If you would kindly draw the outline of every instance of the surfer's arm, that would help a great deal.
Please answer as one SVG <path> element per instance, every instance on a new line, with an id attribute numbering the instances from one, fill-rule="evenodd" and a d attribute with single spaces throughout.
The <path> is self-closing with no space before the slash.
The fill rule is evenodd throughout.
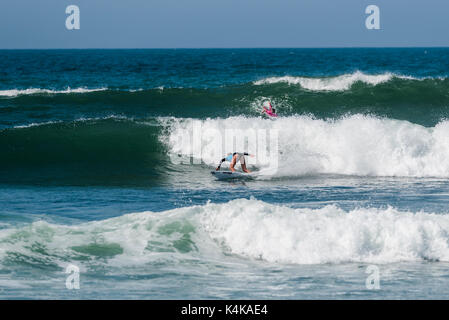
<path id="1" fill-rule="evenodd" d="M 226 159 L 224 158 L 222 159 L 221 160 L 217 168 L 216 167 L 216 171 L 219 171 L 222 163 L 226 161 Z"/>

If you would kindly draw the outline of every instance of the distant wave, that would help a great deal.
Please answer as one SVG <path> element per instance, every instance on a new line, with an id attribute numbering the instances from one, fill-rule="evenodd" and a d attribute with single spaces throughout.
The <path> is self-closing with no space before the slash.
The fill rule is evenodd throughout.
<path id="1" fill-rule="evenodd" d="M 40 95 L 44 94 L 47 95 L 68 94 L 72 94 L 74 93 L 79 94 L 105 91 L 116 94 L 118 93 L 122 93 L 126 94 L 130 93 L 151 92 L 160 92 L 169 89 L 183 89 L 183 87 L 168 87 L 160 86 L 153 88 L 153 87 L 145 89 L 144 88 L 128 89 L 123 89 L 103 87 L 99 88 L 87 88 L 83 87 L 77 88 L 69 88 L 61 90 L 58 90 L 42 88 L 15 89 L 0 90 L 0 97 L 13 97 L 35 95 Z M 186 88 L 190 90 L 194 88 Z"/>
<path id="2" fill-rule="evenodd" d="M 150 115 L 154 117 L 163 116 L 204 118 L 227 117 L 234 115 L 259 116 L 262 103 L 269 99 L 280 115 L 289 116 L 300 114 L 314 115 L 319 118 L 339 118 L 348 114 L 368 114 L 397 119 L 406 120 L 432 127 L 443 119 L 449 118 L 449 78 L 417 78 L 389 73 L 370 75 L 355 71 L 355 73 L 333 77 L 314 78 L 300 77 L 278 77 L 234 85 L 224 85 L 218 88 L 139 88 L 131 89 L 105 88 L 91 89 L 81 88 L 56 91 L 47 89 L 9 90 L 0 92 L 0 111 L 4 113 L 11 111 L 16 114 L 4 125 L 9 126 L 13 121 L 18 125 L 22 125 L 31 110 L 36 111 L 33 123 L 40 119 L 57 120 L 53 116 L 56 110 L 60 113 L 77 117 L 81 114 L 93 117 L 107 113 L 122 114 L 132 117 L 138 117 Z M 24 113 L 16 113 L 22 109 Z"/>
<path id="3" fill-rule="evenodd" d="M 346 74 L 334 77 L 323 77 L 319 78 L 286 76 L 280 77 L 271 77 L 259 80 L 254 82 L 255 85 L 259 85 L 279 83 L 286 83 L 290 85 L 300 85 L 302 88 L 313 91 L 340 91 L 349 90 L 353 84 L 360 82 L 371 85 L 376 85 L 387 82 L 395 78 L 411 80 L 419 80 L 421 79 L 409 76 L 398 75 L 391 73 L 387 73 L 376 75 L 370 75 L 358 71 L 351 74 Z"/>
<path id="4" fill-rule="evenodd" d="M 417 77 L 386 72 L 381 74 L 367 74 L 357 70 L 356 72 L 334 76 L 324 76 L 320 77 L 304 76 L 276 76 L 263 78 L 255 81 L 230 84 L 224 84 L 220 86 L 212 85 L 208 86 L 207 84 L 196 87 L 195 86 L 189 87 L 166 85 L 161 85 L 156 87 L 124 88 L 111 88 L 107 87 L 91 88 L 84 87 L 60 89 L 38 88 L 34 87 L 25 89 L 13 88 L 0 90 L 0 97 L 14 97 L 26 95 L 52 94 L 91 93 L 89 92 L 107 91 L 113 93 L 144 93 L 168 91 L 173 93 L 182 91 L 187 93 L 191 91 L 200 92 L 206 92 L 209 90 L 221 90 L 227 88 L 230 90 L 240 90 L 254 86 L 284 83 L 291 85 L 297 85 L 304 89 L 312 91 L 342 91 L 349 90 L 354 84 L 358 82 L 374 86 L 397 79 L 417 81 L 430 80 L 436 80 L 443 81 L 447 79 L 446 77 Z"/>
<path id="5" fill-rule="evenodd" d="M 405 261 L 449 261 L 449 214 L 437 214 L 422 212 L 406 212 L 391 208 L 382 209 L 366 208 L 347 210 L 331 205 L 316 209 L 296 208 L 271 204 L 255 199 L 239 199 L 221 204 L 209 204 L 157 212 L 139 212 L 101 221 L 89 222 L 74 226 L 60 225 L 39 221 L 20 228 L 6 228 L 0 230 L 0 263 L 54 266 L 63 268 L 72 260 L 84 267 L 94 264 L 122 267 L 141 265 L 154 261 L 181 263 L 187 258 L 212 257 L 218 261 L 230 254 L 238 255 L 244 259 L 254 259 L 271 262 L 294 264 L 336 264 L 350 262 L 373 263 L 391 263 Z"/>
<path id="6" fill-rule="evenodd" d="M 110 115 L 102 117 L 86 118 L 78 118 L 68 123 L 70 123 L 74 126 L 84 122 L 93 122 L 114 119 L 118 121 L 122 120 L 123 121 L 134 121 L 132 120 L 134 119 L 123 116 L 117 115 Z M 57 121 L 35 122 L 27 124 L 13 126 L 12 129 L 22 129 L 29 128 L 33 127 L 46 126 L 54 124 L 61 124 L 65 122 L 59 120 Z"/>
<path id="7" fill-rule="evenodd" d="M 48 94 L 59 94 L 82 93 L 86 93 L 90 92 L 103 91 L 107 90 L 107 88 L 97 88 L 93 89 L 85 88 L 68 88 L 64 90 L 57 90 L 38 88 L 30 88 L 26 89 L 18 89 L 0 90 L 0 96 L 10 97 L 14 97 L 22 95 Z"/>

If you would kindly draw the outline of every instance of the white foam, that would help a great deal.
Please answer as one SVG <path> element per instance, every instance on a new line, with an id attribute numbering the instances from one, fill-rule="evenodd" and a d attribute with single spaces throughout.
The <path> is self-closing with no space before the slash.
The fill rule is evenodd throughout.
<path id="1" fill-rule="evenodd" d="M 188 119 L 174 119 L 161 121 L 166 128 L 161 138 L 172 154 L 201 158 L 204 163 L 215 166 L 223 155 L 216 155 L 216 141 L 204 133 L 208 132 L 218 132 L 224 140 L 228 129 L 255 130 L 265 130 L 269 134 L 274 130 L 278 130 L 278 166 L 276 171 L 268 174 L 288 177 L 315 174 L 336 174 L 374 176 L 435 177 L 449 177 L 449 121 L 442 121 L 434 127 L 429 128 L 405 121 L 378 118 L 370 116 L 355 115 L 336 120 L 319 120 L 306 116 L 280 117 L 273 121 L 255 117 L 237 117 L 200 120 Z M 203 134 L 199 143 L 201 147 L 200 152 L 195 153 L 193 139 L 193 126 L 201 127 Z M 192 144 L 178 138 L 184 135 L 192 136 Z M 260 162 L 256 165 L 261 169 L 267 168 L 267 163 Z M 254 153 L 257 149 L 255 145 L 249 145 L 249 152 Z M 233 150 L 223 148 L 223 153 L 248 150 Z"/>
<path id="2" fill-rule="evenodd" d="M 212 238 L 219 242 L 232 253 L 257 259 L 261 259 L 273 262 L 304 264 L 340 263 L 349 262 L 388 263 L 403 261 L 411 261 L 430 260 L 449 261 L 449 215 L 403 212 L 390 208 L 384 210 L 376 209 L 359 209 L 346 211 L 330 205 L 320 209 L 294 209 L 282 206 L 267 204 L 261 201 L 240 199 L 221 205 L 210 205 L 204 209 L 202 220 L 205 228 Z"/>
<path id="3" fill-rule="evenodd" d="M 33 123 L 32 123 L 24 125 L 17 125 L 12 127 L 18 129 L 34 127 L 39 126 L 47 125 L 51 124 L 62 123 L 62 121 L 45 121 L 47 122 Z"/>
<path id="4" fill-rule="evenodd" d="M 346 74 L 334 77 L 324 77 L 320 78 L 300 77 L 289 76 L 277 77 L 271 77 L 259 80 L 254 82 L 255 85 L 271 84 L 276 83 L 286 83 L 290 85 L 300 85 L 302 88 L 313 91 L 342 91 L 350 89 L 353 84 L 357 82 L 361 82 L 372 85 L 376 85 L 387 82 L 394 78 L 394 77 L 399 78 L 413 80 L 417 80 L 417 78 L 406 76 L 396 75 L 391 73 L 387 73 L 375 75 L 370 75 L 358 71 L 351 74 Z"/>
<path id="5" fill-rule="evenodd" d="M 107 88 L 98 88 L 94 89 L 82 88 L 77 88 L 71 89 L 70 87 L 64 90 L 54 90 L 38 88 L 19 89 L 1 90 L 0 91 L 0 96 L 13 97 L 21 95 L 26 95 L 43 94 L 41 93 L 50 94 L 58 94 L 81 93 L 86 93 L 90 92 L 103 91 L 107 90 Z"/>

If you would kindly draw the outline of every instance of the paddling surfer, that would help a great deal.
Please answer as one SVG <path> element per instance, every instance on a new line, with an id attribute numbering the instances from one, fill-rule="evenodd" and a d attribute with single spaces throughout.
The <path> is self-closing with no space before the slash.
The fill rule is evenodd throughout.
<path id="1" fill-rule="evenodd" d="M 276 111 L 275 110 L 272 106 L 270 102 L 271 101 L 265 101 L 263 105 L 262 115 L 264 113 L 271 117 L 277 117 Z"/>

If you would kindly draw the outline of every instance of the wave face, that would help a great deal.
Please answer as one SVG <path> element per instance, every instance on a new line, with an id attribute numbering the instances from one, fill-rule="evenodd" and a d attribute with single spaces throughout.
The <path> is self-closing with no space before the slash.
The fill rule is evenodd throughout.
<path id="1" fill-rule="evenodd" d="M 163 151 L 157 142 L 158 130 L 151 122 L 142 122 L 122 117 L 110 117 L 95 119 L 83 119 L 67 122 L 60 121 L 54 122 L 37 123 L 0 130 L 0 148 L 2 152 L 0 159 L 0 181 L 4 183 L 34 183 L 67 184 L 113 184 L 138 184 L 143 183 L 147 185 L 157 180 L 163 164 Z"/>
<path id="2" fill-rule="evenodd" d="M 390 263 L 404 261 L 449 261 L 449 215 L 418 212 L 402 212 L 393 208 L 383 209 L 357 209 L 346 211 L 335 206 L 327 206 L 320 209 L 293 209 L 288 207 L 270 204 L 257 200 L 238 199 L 222 204 L 209 204 L 171 210 L 157 213 L 153 212 L 134 213 L 106 220 L 85 223 L 75 226 L 57 225 L 42 221 L 18 228 L 0 229 L 0 263 L 10 266 L 37 265 L 52 269 L 62 268 L 70 261 L 75 261 L 87 268 L 104 264 L 117 267 L 126 267 L 157 262 L 181 263 L 190 258 L 224 259 L 231 254 L 244 258 L 289 264 L 315 264 L 355 262 L 378 263 Z"/>
<path id="3" fill-rule="evenodd" d="M 276 170 L 265 172 L 271 177 L 288 177 L 319 174 L 339 174 L 369 176 L 439 177 L 449 177 L 449 164 L 446 160 L 449 156 L 449 121 L 442 121 L 434 127 L 429 128 L 403 121 L 359 115 L 354 115 L 336 120 L 319 120 L 306 116 L 279 118 L 275 121 L 258 118 L 235 117 L 223 119 L 196 120 L 190 119 L 168 122 L 168 139 L 164 140 L 171 153 L 189 156 L 192 152 L 192 144 L 187 144 L 179 138 L 187 134 L 193 137 L 193 127 L 199 127 L 205 132 L 212 132 L 212 135 L 205 134 L 201 136 L 202 154 L 193 153 L 194 157 L 201 158 L 206 164 L 214 165 L 220 157 L 215 154 L 217 141 L 213 137 L 219 132 L 223 142 L 229 129 L 240 129 L 247 137 L 251 136 L 250 132 L 257 134 L 257 130 L 264 130 L 268 136 L 272 132 L 278 131 L 277 160 L 279 164 Z M 231 144 L 229 149 L 223 149 L 223 153 L 232 152 L 236 144 Z M 253 143 L 249 151 L 253 153 L 258 152 Z M 263 169 L 268 163 L 257 163 Z"/>

